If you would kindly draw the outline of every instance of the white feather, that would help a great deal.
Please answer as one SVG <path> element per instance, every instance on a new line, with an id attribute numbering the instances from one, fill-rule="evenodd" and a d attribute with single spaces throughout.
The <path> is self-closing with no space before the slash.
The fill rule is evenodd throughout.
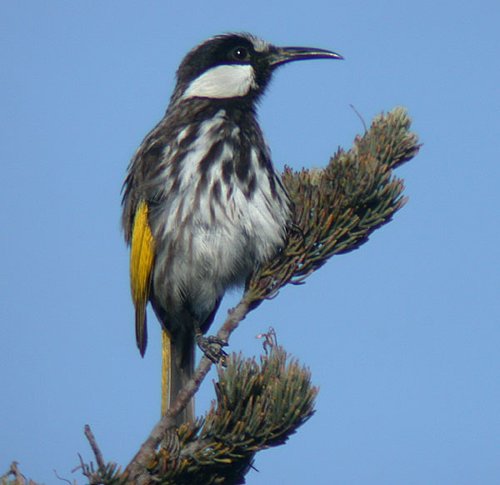
<path id="1" fill-rule="evenodd" d="M 220 65 L 210 69 L 202 74 L 191 82 L 181 98 L 185 99 L 195 97 L 216 98 L 220 99 L 225 98 L 239 97 L 248 94 L 251 88 L 256 88 L 254 71 L 252 65 L 233 64 L 235 65 Z"/>
<path id="2" fill-rule="evenodd" d="M 196 139 L 184 158 L 179 176 L 181 181 L 178 190 L 184 195 L 171 198 L 171 204 L 165 209 L 162 233 L 158 235 L 167 245 L 175 243 L 178 255 L 168 266 L 168 281 L 176 283 L 166 289 L 170 292 L 174 292 L 181 302 L 187 288 L 195 310 L 203 320 L 212 311 L 214 302 L 223 295 L 227 288 L 244 284 L 244 280 L 256 265 L 269 259 L 284 242 L 286 225 L 289 217 L 288 209 L 283 205 L 286 195 L 280 192 L 281 202 L 272 197 L 268 177 L 258 170 L 259 156 L 256 150 L 251 151 L 251 170 L 257 174 L 256 190 L 250 199 L 245 193 L 246 184 L 233 175 L 232 192 L 228 194 L 228 186 L 223 182 L 223 163 L 234 158 L 232 143 L 225 143 L 217 161 L 209 165 L 206 172 L 206 190 L 197 195 L 200 174 L 199 165 L 216 139 L 218 133 L 223 133 L 221 127 L 227 120 L 225 110 L 220 110 L 216 115 L 201 124 Z M 211 200 L 211 188 L 219 183 L 222 204 L 214 204 Z M 169 251 L 164 251 L 157 255 L 157 263 L 160 267 L 165 266 Z M 241 130 L 235 125 L 231 131 L 231 136 L 237 145 Z M 187 239 L 179 240 L 179 228 L 189 224 L 187 231 L 182 231 Z M 161 280 L 155 281 L 155 285 L 165 285 L 167 280 L 159 273 Z M 165 194 L 170 192 L 172 184 L 166 183 Z M 166 168 L 167 173 L 174 168 L 170 165 Z M 185 137 L 187 133 L 181 132 L 179 138 Z M 196 207 L 196 218 L 191 217 Z M 168 176 L 167 181 L 174 178 L 173 174 Z"/>

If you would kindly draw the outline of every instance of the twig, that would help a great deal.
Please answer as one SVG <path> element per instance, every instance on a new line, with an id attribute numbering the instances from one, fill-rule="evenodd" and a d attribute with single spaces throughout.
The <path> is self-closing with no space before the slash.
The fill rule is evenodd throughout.
<path id="1" fill-rule="evenodd" d="M 178 394 L 173 404 L 159 422 L 155 425 L 150 434 L 137 453 L 126 468 L 124 474 L 127 478 L 128 483 L 135 484 L 139 484 L 147 482 L 147 474 L 146 467 L 153 457 L 156 449 L 168 432 L 175 427 L 175 418 L 189 402 L 197 391 L 211 368 L 212 362 L 207 358 L 203 356 L 193 377 Z M 245 293 L 242 299 L 236 307 L 231 310 L 226 320 L 217 333 L 217 337 L 227 342 L 232 332 L 237 328 L 239 324 L 246 316 L 259 302 L 254 300 L 248 293 Z"/>
<path id="2" fill-rule="evenodd" d="M 71 482 L 70 480 L 60 476 L 55 469 L 53 471 L 56 478 L 69 484 L 70 485 L 72 485 L 77 482 Z"/>
<path id="3" fill-rule="evenodd" d="M 91 479 L 93 475 L 93 471 L 90 465 L 86 464 L 83 459 L 80 453 L 78 453 L 80 464 L 71 470 L 72 474 L 81 469 L 83 475 L 87 477 L 89 480 L 89 484 L 91 481 Z"/>
<path id="4" fill-rule="evenodd" d="M 27 484 L 27 480 L 25 476 L 19 471 L 18 464 L 20 464 L 16 461 L 13 461 L 10 466 L 8 471 L 4 475 L 0 476 L 0 480 L 1 480 L 3 484 L 5 482 L 3 481 L 8 479 L 9 475 L 12 475 L 14 478 L 14 483 L 17 485 L 25 485 Z M 30 483 L 35 483 L 30 480 Z"/>
<path id="5" fill-rule="evenodd" d="M 103 471 L 106 467 L 104 459 L 101 451 L 100 450 L 92 431 L 90 427 L 87 423 L 84 428 L 84 433 L 87 438 L 94 454 L 99 470 Z"/>
<path id="6" fill-rule="evenodd" d="M 263 339 L 262 345 L 264 351 L 268 356 L 272 349 L 278 345 L 277 337 L 275 329 L 273 327 L 269 327 L 268 333 L 257 334 L 256 338 Z"/>
<path id="7" fill-rule="evenodd" d="M 349 105 L 351 108 L 353 110 L 360 120 L 363 126 L 365 133 L 366 134 L 368 130 L 367 127 L 366 123 L 364 119 L 358 111 L 354 106 L 353 104 L 349 104 Z"/>

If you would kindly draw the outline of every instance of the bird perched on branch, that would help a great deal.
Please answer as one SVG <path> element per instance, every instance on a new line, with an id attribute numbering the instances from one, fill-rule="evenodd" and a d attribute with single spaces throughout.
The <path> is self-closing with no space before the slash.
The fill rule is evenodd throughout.
<path id="1" fill-rule="evenodd" d="M 167 373 L 168 401 L 172 402 L 179 391 L 193 375 L 196 341 L 212 358 L 211 343 L 224 344 L 204 337 L 226 290 L 244 283 L 258 265 L 270 259 L 283 247 L 291 214 L 290 200 L 271 161 L 271 156 L 256 118 L 256 103 L 264 92 L 275 69 L 288 62 L 311 59 L 343 59 L 339 54 L 324 49 L 296 47 L 276 47 L 249 34 L 227 34 L 211 38 L 189 52 L 178 68 L 176 86 L 164 117 L 143 141 L 129 165 L 123 191 L 123 225 L 126 241 L 130 246 L 131 291 L 136 313 L 135 322 L 137 345 L 143 356 L 147 345 L 146 308 L 149 301 L 162 325 Z M 195 418 L 193 403 L 178 418 L 178 424 Z"/>

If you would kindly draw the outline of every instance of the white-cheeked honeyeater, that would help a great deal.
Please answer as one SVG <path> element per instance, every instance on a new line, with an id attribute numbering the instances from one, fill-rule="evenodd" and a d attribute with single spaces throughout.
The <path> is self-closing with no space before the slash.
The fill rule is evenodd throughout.
<path id="1" fill-rule="evenodd" d="M 256 104 L 264 92 L 275 69 L 288 62 L 311 59 L 342 59 L 339 54 L 324 49 L 295 47 L 277 47 L 248 34 L 227 34 L 211 38 L 189 52 L 178 68 L 176 86 L 164 117 L 143 141 L 130 163 L 123 190 L 123 225 L 126 241 L 130 246 L 130 271 L 132 296 L 136 313 L 135 321 L 137 344 L 143 356 L 147 345 L 146 306 L 150 302 L 169 341 L 169 401 L 173 402 L 178 392 L 193 375 L 196 342 L 208 329 L 226 290 L 243 284 L 256 267 L 270 259 L 283 247 L 291 217 L 291 204 L 279 175 L 275 169 L 256 116 Z M 177 419 L 178 423 L 194 419 L 193 403 Z"/>

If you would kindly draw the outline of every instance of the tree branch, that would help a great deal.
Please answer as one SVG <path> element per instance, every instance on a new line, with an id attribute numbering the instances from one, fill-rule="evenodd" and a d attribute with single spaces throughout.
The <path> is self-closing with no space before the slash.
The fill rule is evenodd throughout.
<path id="1" fill-rule="evenodd" d="M 99 470 L 105 470 L 106 466 L 102 453 L 98 445 L 94 435 L 89 425 L 87 423 L 84 428 L 84 433 L 88 440 L 94 454 Z"/>
<path id="2" fill-rule="evenodd" d="M 195 394 L 203 381 L 210 370 L 212 363 L 207 357 L 203 356 L 195 372 L 194 376 L 178 394 L 173 404 L 166 413 L 154 427 L 146 440 L 142 445 L 138 452 L 127 466 L 124 473 L 127 478 L 127 483 L 136 484 L 148 483 L 150 477 L 147 471 L 147 464 L 153 460 L 157 448 L 168 433 L 171 430 L 175 427 L 175 417 L 184 409 Z M 259 303 L 254 301 L 251 295 L 245 293 L 242 299 L 237 306 L 230 310 L 226 320 L 217 333 L 217 337 L 227 342 L 232 332 L 237 328 L 239 324 L 246 316 Z"/>

